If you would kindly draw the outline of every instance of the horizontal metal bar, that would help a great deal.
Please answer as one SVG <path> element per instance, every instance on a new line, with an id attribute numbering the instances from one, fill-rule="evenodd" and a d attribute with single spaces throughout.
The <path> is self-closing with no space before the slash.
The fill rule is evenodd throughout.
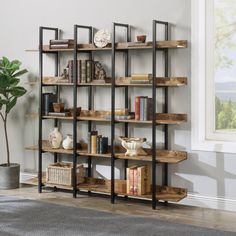
<path id="1" fill-rule="evenodd" d="M 45 30 L 47 30 L 58 31 L 58 28 L 50 27 L 48 27 L 40 26 L 40 29 Z"/>
<path id="2" fill-rule="evenodd" d="M 130 26 L 127 24 L 117 23 L 115 22 L 113 23 L 116 28 L 116 26 L 120 27 L 124 27 L 128 28 Z"/>
<path id="3" fill-rule="evenodd" d="M 86 29 L 92 29 L 92 26 L 80 25 L 74 25 L 74 27 Z"/>
<path id="4" fill-rule="evenodd" d="M 168 22 L 158 20 L 154 20 L 155 24 L 159 24 L 168 25 Z"/>

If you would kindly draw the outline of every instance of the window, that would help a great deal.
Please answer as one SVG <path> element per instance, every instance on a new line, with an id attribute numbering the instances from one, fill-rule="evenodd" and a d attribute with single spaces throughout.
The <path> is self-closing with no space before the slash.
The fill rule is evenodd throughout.
<path id="1" fill-rule="evenodd" d="M 192 149 L 215 151 L 230 152 L 236 152 L 235 142 L 236 140 L 236 18 L 235 14 L 236 10 L 236 0 L 192 0 Z"/>

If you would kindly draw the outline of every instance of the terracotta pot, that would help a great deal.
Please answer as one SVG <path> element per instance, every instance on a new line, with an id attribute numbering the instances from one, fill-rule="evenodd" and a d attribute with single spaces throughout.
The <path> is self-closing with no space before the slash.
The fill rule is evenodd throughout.
<path id="1" fill-rule="evenodd" d="M 53 103 L 53 108 L 54 112 L 55 112 L 59 113 L 64 111 L 64 103 Z"/>
<path id="2" fill-rule="evenodd" d="M 143 43 L 145 43 L 146 39 L 146 35 L 138 35 L 137 37 L 137 41 Z"/>

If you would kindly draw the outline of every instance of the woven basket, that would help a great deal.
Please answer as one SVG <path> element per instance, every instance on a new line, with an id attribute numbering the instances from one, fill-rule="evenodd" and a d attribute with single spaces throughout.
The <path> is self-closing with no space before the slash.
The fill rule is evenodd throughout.
<path id="1" fill-rule="evenodd" d="M 73 182 L 72 183 L 73 167 L 72 163 L 55 163 L 49 165 L 46 170 L 46 182 L 52 184 L 63 185 L 68 186 L 72 186 Z M 84 182 L 85 170 L 82 164 L 77 164 L 77 171 L 76 169 L 77 175 L 77 184 L 79 184 Z"/>

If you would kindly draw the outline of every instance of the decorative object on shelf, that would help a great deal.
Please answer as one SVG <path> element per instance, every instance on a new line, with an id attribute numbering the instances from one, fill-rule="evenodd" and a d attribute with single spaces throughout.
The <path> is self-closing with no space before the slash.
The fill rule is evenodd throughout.
<path id="1" fill-rule="evenodd" d="M 103 83 L 107 82 L 105 81 L 106 77 L 106 72 L 101 63 L 97 61 L 95 61 L 94 64 L 94 82 Z"/>
<path id="2" fill-rule="evenodd" d="M 73 149 L 73 139 L 72 135 L 68 134 L 67 135 L 66 139 L 63 140 L 62 145 L 64 149 L 69 150 Z"/>
<path id="3" fill-rule="evenodd" d="M 49 134 L 49 142 L 52 148 L 55 149 L 59 149 L 61 145 L 62 139 L 63 139 L 62 135 L 59 130 L 58 127 L 55 127 L 53 131 Z"/>
<path id="4" fill-rule="evenodd" d="M 10 61 L 7 57 L 2 57 L 0 60 L 0 102 L 0 116 L 3 122 L 3 131 L 5 135 L 6 155 L 6 163 L 0 165 L 0 189 L 13 189 L 19 187 L 20 165 L 15 163 L 10 163 L 10 151 L 8 138 L 7 125 L 8 116 L 17 103 L 17 100 L 21 97 L 26 93 L 26 89 L 20 86 L 19 87 L 20 78 L 23 74 L 28 73 L 26 69 L 21 70 L 20 65 L 21 67 L 21 62 L 17 60 Z"/>
<path id="5" fill-rule="evenodd" d="M 61 76 L 64 80 L 68 80 L 69 83 L 69 69 L 67 65 L 67 67 L 63 69 L 63 74 L 62 72 Z"/>
<path id="6" fill-rule="evenodd" d="M 64 105 L 66 104 L 62 103 L 53 103 L 53 109 L 55 113 L 59 113 L 64 111 Z"/>
<path id="7" fill-rule="evenodd" d="M 94 44 L 97 45 L 95 46 L 99 48 L 103 48 L 105 47 L 109 44 L 111 39 L 111 35 L 109 31 L 106 29 L 103 29 L 99 30 L 99 31 L 95 33 L 94 38 Z"/>
<path id="8" fill-rule="evenodd" d="M 57 102 L 57 96 L 55 94 L 51 93 L 43 93 L 42 96 L 43 96 L 42 99 L 43 103 L 42 104 L 42 111 L 43 115 L 48 115 L 49 112 L 53 112 L 53 103 Z"/>
<path id="9" fill-rule="evenodd" d="M 49 165 L 46 169 L 46 182 L 50 184 L 54 184 L 66 186 L 72 186 L 73 182 L 73 177 L 72 179 L 73 173 L 73 167 L 72 163 L 67 163 L 62 162 L 58 163 L 54 163 Z M 84 181 L 85 173 L 85 169 L 83 165 L 84 164 L 77 164 L 76 169 L 76 178 L 77 184 L 83 183 Z"/>
<path id="10" fill-rule="evenodd" d="M 138 35 L 137 37 L 137 41 L 143 43 L 147 42 L 146 41 L 146 35 Z"/>
<path id="11" fill-rule="evenodd" d="M 74 112 L 74 108 L 68 108 L 70 109 L 66 109 L 65 112 L 69 112 L 69 116 L 72 116 L 73 118 Z M 77 107 L 76 110 L 76 115 L 77 117 L 80 116 L 81 112 L 81 107 Z"/>
<path id="12" fill-rule="evenodd" d="M 146 138 L 129 138 L 121 136 L 119 138 L 120 142 L 121 140 L 121 145 L 127 150 L 125 154 L 127 156 L 134 156 L 143 155 L 147 155 L 147 153 L 142 149 L 142 145 L 146 140 Z"/>
<path id="13" fill-rule="evenodd" d="M 152 75 L 150 74 L 134 74 L 131 76 L 130 83 L 131 84 L 147 84 L 151 83 L 152 79 Z"/>

